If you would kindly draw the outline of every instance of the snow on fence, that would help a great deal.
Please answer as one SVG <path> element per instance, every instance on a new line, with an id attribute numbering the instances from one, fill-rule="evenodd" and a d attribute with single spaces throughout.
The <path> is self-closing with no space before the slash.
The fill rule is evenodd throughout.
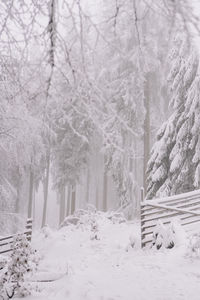
<path id="1" fill-rule="evenodd" d="M 200 190 L 190 192 L 168 197 L 158 199 L 148 200 L 144 200 L 143 194 L 143 190 L 141 190 L 141 244 L 142 248 L 149 244 L 153 242 L 153 233 L 156 226 L 159 220 L 161 220 L 163 224 L 170 224 L 174 217 L 178 217 L 180 221 L 181 225 L 185 226 L 189 225 L 193 223 L 200 222 Z"/>
<path id="2" fill-rule="evenodd" d="M 3 254 L 12 251 L 12 246 L 11 248 L 13 241 L 13 236 L 14 238 L 17 234 L 14 235 L 10 235 L 5 237 L 1 237 L 0 240 L 0 254 Z M 28 240 L 31 241 L 32 233 L 32 219 L 27 219 L 25 230 L 24 232 L 19 232 L 18 234 L 24 234 L 26 235 Z"/>

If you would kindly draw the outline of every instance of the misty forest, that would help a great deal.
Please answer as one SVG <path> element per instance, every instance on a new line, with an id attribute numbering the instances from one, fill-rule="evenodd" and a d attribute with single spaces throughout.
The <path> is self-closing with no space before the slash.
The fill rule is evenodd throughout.
<path id="1" fill-rule="evenodd" d="M 0 300 L 25 298 L 31 300 L 189 300 L 199 300 L 200 286 L 200 87 L 200 4 L 198 0 L 7 0 L 0 3 L 0 252 Z"/>

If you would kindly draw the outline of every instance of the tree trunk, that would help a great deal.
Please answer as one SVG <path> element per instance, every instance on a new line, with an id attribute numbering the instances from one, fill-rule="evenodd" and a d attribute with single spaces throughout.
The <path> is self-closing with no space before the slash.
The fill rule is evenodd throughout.
<path id="1" fill-rule="evenodd" d="M 50 161 L 50 152 L 47 157 L 47 159 L 46 174 L 43 185 L 44 197 L 43 213 L 42 222 L 42 226 L 43 228 L 46 224 L 47 207 L 48 196 L 49 180 Z"/>
<path id="2" fill-rule="evenodd" d="M 18 213 L 20 212 L 20 198 L 21 184 L 21 180 L 19 179 L 17 183 L 17 196 L 15 208 L 15 212 Z"/>
<path id="3" fill-rule="evenodd" d="M 71 195 L 71 189 L 69 185 L 68 184 L 67 191 L 67 196 L 66 211 L 65 216 L 68 216 L 70 213 L 70 209 Z"/>
<path id="4" fill-rule="evenodd" d="M 75 206 L 76 196 L 76 186 L 72 186 L 72 190 L 71 194 L 72 192 L 71 199 L 71 214 L 73 214 L 75 210 Z"/>
<path id="5" fill-rule="evenodd" d="M 35 198 L 36 192 L 35 185 L 34 183 L 33 192 L 33 210 L 32 214 L 33 216 L 33 220 L 35 220 L 36 215 L 35 202 Z"/>
<path id="6" fill-rule="evenodd" d="M 50 93 L 50 89 L 52 81 L 54 68 L 55 64 L 55 46 L 56 34 L 55 36 L 56 29 L 55 31 L 56 25 L 55 21 L 56 7 L 56 2 L 55 0 L 51 0 L 49 7 L 49 17 L 48 30 L 50 42 L 49 55 L 49 61 L 51 69 L 48 80 L 47 79 L 46 98 L 46 103 L 47 103 Z M 51 145 L 50 138 L 50 134 L 49 136 L 49 145 L 47 156 L 46 176 L 44 182 L 44 202 L 43 211 L 42 226 L 43 228 L 46 224 L 47 203 L 48 197 L 49 178 L 50 160 L 50 149 Z M 51 127 L 51 124 L 49 124 L 49 127 Z"/>
<path id="7" fill-rule="evenodd" d="M 29 195 L 28 210 L 28 218 L 31 218 L 32 217 L 32 213 L 33 199 L 33 195 L 34 181 L 34 177 L 33 172 L 34 171 L 30 170 L 29 186 Z"/>
<path id="8" fill-rule="evenodd" d="M 133 175 L 135 180 L 137 184 L 134 188 L 133 191 L 133 196 L 135 200 L 134 203 L 134 216 L 138 216 L 138 212 L 140 211 L 140 190 L 139 188 L 142 184 L 143 186 L 143 173 L 142 175 L 140 171 L 138 173 L 138 170 L 141 170 L 140 165 L 142 165 L 142 159 L 140 158 L 138 158 L 138 145 L 137 141 L 133 139 L 133 145 L 134 151 L 136 156 L 133 162 L 134 162 L 133 171 Z M 139 141 L 139 149 L 141 149 L 141 141 Z M 142 142 L 143 144 L 143 141 Z"/>
<path id="9" fill-rule="evenodd" d="M 134 186 L 133 177 L 133 159 L 131 156 L 129 159 L 129 176 L 131 173 L 131 184 L 129 189 L 130 189 L 129 193 L 130 197 L 130 202 L 132 205 L 132 209 L 128 214 L 128 219 L 131 219 L 133 216 L 134 199 L 133 194 L 134 187 L 133 184 Z M 132 145 L 133 148 L 133 145 L 131 143 L 131 137 L 129 137 L 130 141 L 130 146 Z"/>
<path id="10" fill-rule="evenodd" d="M 90 181 L 90 172 L 89 167 L 88 165 L 87 174 L 87 179 L 86 194 L 86 204 L 90 203 L 89 202 L 89 189 L 90 185 L 89 187 Z"/>
<path id="11" fill-rule="evenodd" d="M 108 182 L 107 174 L 106 170 L 104 170 L 104 174 L 103 187 L 103 211 L 107 211 L 107 180 Z"/>
<path id="12" fill-rule="evenodd" d="M 147 75 L 146 80 L 145 94 L 144 101 L 145 111 L 146 111 L 144 123 L 144 138 L 143 136 L 144 141 L 143 146 L 144 146 L 143 150 L 144 154 L 143 165 L 143 184 L 145 195 L 146 193 L 146 188 L 147 190 L 146 181 L 146 174 L 147 164 L 149 159 L 150 149 L 150 75 Z"/>
<path id="13" fill-rule="evenodd" d="M 96 208 L 98 211 L 99 207 L 99 194 L 98 183 L 96 186 Z"/>
<path id="14" fill-rule="evenodd" d="M 60 209 L 59 224 L 60 224 L 64 221 L 66 208 L 65 205 L 65 186 L 63 186 L 60 191 Z"/>

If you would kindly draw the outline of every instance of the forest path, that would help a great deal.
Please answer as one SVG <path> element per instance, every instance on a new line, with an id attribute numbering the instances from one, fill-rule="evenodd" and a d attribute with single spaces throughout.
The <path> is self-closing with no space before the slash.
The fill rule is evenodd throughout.
<path id="1" fill-rule="evenodd" d="M 44 234 L 38 234 L 35 238 L 34 243 L 43 257 L 40 266 L 41 271 L 68 273 L 59 280 L 49 283 L 39 283 L 40 293 L 25 298 L 31 300 L 85 300 L 152 300 L 172 300 L 181 299 L 200 300 L 200 259 L 191 260 L 185 257 L 185 246 L 176 249 L 156 251 L 157 250 L 142 251 L 139 249 L 133 249 L 125 250 L 128 243 L 130 234 L 137 235 L 138 230 L 138 226 L 134 225 L 120 224 L 113 224 L 104 220 L 99 227 L 99 240 L 90 240 L 90 230 L 76 229 L 73 227 L 66 227 L 56 232 L 49 232 L 48 237 L 44 239 Z"/>

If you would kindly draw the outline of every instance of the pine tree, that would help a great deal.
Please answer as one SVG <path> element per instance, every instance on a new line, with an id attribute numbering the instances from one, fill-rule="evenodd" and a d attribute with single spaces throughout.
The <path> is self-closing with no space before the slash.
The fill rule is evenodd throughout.
<path id="1" fill-rule="evenodd" d="M 173 108 L 173 112 L 169 119 L 163 124 L 157 135 L 157 139 L 152 149 L 150 159 L 148 163 L 147 172 L 148 177 L 147 180 L 148 185 L 147 192 L 147 199 L 150 199 L 156 196 L 163 196 L 176 194 L 192 190 L 195 186 L 194 180 L 195 164 L 193 163 L 196 144 L 196 139 L 193 132 L 198 133 L 194 124 L 195 106 L 195 100 L 197 105 L 195 94 L 199 92 L 197 81 L 198 60 L 197 55 L 189 45 L 185 37 L 179 37 L 174 40 L 175 46 L 170 55 L 171 63 L 171 69 L 168 78 L 168 82 L 171 89 L 171 105 Z M 195 173 L 199 173 L 197 169 Z M 192 133 L 193 126 L 194 128 Z"/>
<path id="2" fill-rule="evenodd" d="M 189 190 L 195 188 L 199 188 L 200 184 L 200 139 L 199 135 L 200 121 L 200 98 L 199 94 L 200 88 L 200 77 L 197 76 L 190 89 L 188 93 L 187 101 L 185 107 L 185 123 L 182 127 L 187 126 L 187 133 L 184 135 L 182 135 L 182 141 L 187 140 L 186 146 L 187 146 L 185 155 L 186 157 L 185 161 L 184 171 L 182 176 L 184 176 L 183 180 L 188 182 Z"/>

